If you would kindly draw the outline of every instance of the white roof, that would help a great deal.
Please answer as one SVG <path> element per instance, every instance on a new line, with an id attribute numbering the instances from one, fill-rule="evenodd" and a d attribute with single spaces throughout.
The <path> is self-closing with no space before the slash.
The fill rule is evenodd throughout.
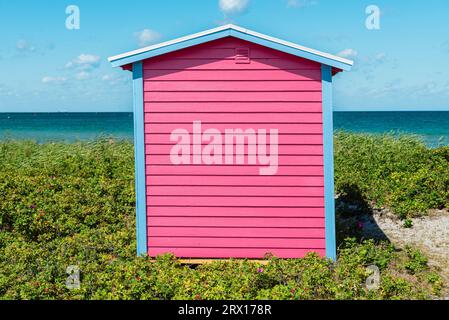
<path id="1" fill-rule="evenodd" d="M 276 38 L 253 31 L 231 24 L 226 25 L 161 43 L 109 57 L 108 59 L 114 67 L 121 66 L 152 57 L 195 45 L 228 36 L 232 36 L 253 42 L 282 51 L 335 67 L 344 70 L 349 70 L 353 65 L 353 61 L 334 55 L 309 48 L 287 41 Z"/>

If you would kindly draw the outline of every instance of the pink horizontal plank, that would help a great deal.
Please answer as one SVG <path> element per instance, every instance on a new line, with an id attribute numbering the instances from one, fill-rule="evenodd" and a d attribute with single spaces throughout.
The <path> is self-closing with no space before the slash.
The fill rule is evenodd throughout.
<path id="1" fill-rule="evenodd" d="M 310 61 L 303 58 L 296 57 L 286 53 L 260 45 L 255 43 L 240 39 L 231 36 L 212 41 L 198 46 L 199 47 L 210 49 L 225 48 L 249 48 L 252 52 L 255 50 L 259 50 L 266 54 L 267 54 L 271 57 L 289 57 L 298 59 L 306 61 Z"/>
<path id="2" fill-rule="evenodd" d="M 256 196 L 260 197 L 267 196 L 283 196 L 287 197 L 298 196 L 324 196 L 324 188 L 320 187 L 243 187 L 222 187 L 200 186 L 193 186 L 189 187 L 185 186 L 155 186 L 147 189 L 148 194 L 152 196 L 169 195 L 180 195 L 205 196 L 203 195 L 212 196 Z"/>
<path id="3" fill-rule="evenodd" d="M 194 247 L 205 248 L 255 248 L 288 248 L 292 249 L 303 248 L 303 249 L 312 248 L 325 249 L 325 239 L 293 238 L 232 238 L 228 237 L 222 238 L 209 238 L 177 237 L 150 237 L 148 239 L 148 247 L 163 247 L 190 248 Z M 270 236 L 267 232 L 267 237 Z"/>
<path id="4" fill-rule="evenodd" d="M 279 166 L 288 166 L 292 165 L 296 166 L 309 165 L 323 165 L 323 156 L 312 155 L 304 156 L 306 155 L 288 156 L 280 155 L 278 158 L 278 162 Z M 169 155 L 151 155 L 153 156 L 146 155 L 146 165 L 172 165 L 172 163 Z"/>
<path id="5" fill-rule="evenodd" d="M 267 208 L 257 207 L 237 207 L 233 208 L 219 207 L 151 207 L 147 206 L 147 217 L 172 217 L 176 216 L 179 217 L 234 217 L 238 218 L 245 217 L 257 217 L 261 218 L 265 217 L 278 218 L 324 218 L 324 208 L 289 208 L 283 207 L 275 208 L 265 207 Z"/>
<path id="6" fill-rule="evenodd" d="M 319 63 L 313 61 L 298 57 L 253 43 L 235 38 L 228 37 L 223 39 L 220 39 L 169 53 L 150 59 L 145 60 L 144 64 L 150 63 L 155 60 L 160 61 L 170 61 L 176 59 L 232 59 L 235 57 L 237 48 L 245 48 L 250 50 L 250 57 L 254 59 L 263 58 L 270 58 L 301 61 L 306 64 L 320 67 Z"/>
<path id="7" fill-rule="evenodd" d="M 323 147 L 319 145 L 279 145 L 278 148 L 278 155 L 323 155 Z M 170 156 L 171 151 L 176 143 L 173 143 L 173 145 L 146 145 L 145 148 L 146 154 L 153 155 L 166 155 Z M 249 153 L 250 147 L 245 143 L 243 152 L 234 151 L 235 154 L 242 155 L 257 155 L 257 149 L 253 144 L 250 148 L 255 150 Z M 196 154 L 200 155 L 203 153 L 194 153 L 191 146 L 190 149 L 192 155 Z M 267 144 L 267 152 L 269 152 L 271 144 Z M 224 155 L 224 147 L 222 147 L 222 151 Z M 248 164 L 247 159 L 245 159 L 245 163 Z M 236 150 L 235 144 L 233 149 Z M 206 145 L 205 143 L 203 147 Z"/>
<path id="8" fill-rule="evenodd" d="M 322 124 L 322 113 L 240 113 L 238 114 L 228 113 L 151 113 L 145 113 L 145 123 L 188 123 L 190 124 L 195 121 L 201 121 L 207 123 L 315 123 Z"/>
<path id="9" fill-rule="evenodd" d="M 320 81 L 242 81 L 144 81 L 144 91 L 167 91 L 171 92 L 178 91 L 212 91 L 216 92 L 225 91 L 268 91 L 266 90 L 275 91 L 321 91 L 322 86 Z"/>
<path id="10" fill-rule="evenodd" d="M 253 175 L 259 175 L 259 166 L 254 165 L 250 166 L 225 165 L 221 166 L 210 165 L 168 165 L 166 166 L 147 166 L 146 171 L 146 175 L 213 175 L 218 173 L 221 175 L 240 175 L 244 176 Z M 324 171 L 323 166 L 286 166 L 278 168 L 276 175 L 281 176 L 287 176 L 291 175 L 295 176 L 302 175 L 323 175 Z"/>
<path id="11" fill-rule="evenodd" d="M 279 134 L 322 134 L 323 128 L 321 124 L 288 124 L 276 123 L 270 124 L 266 123 L 262 124 L 254 123 L 240 123 L 237 125 L 233 123 L 228 123 L 224 124 L 216 123 L 211 124 L 207 123 L 201 123 L 202 132 L 209 129 L 217 129 L 223 133 L 227 129 L 240 129 L 244 130 L 251 129 L 258 130 L 260 129 L 269 131 L 271 129 L 277 129 Z M 145 133 L 149 134 L 158 133 L 171 133 L 175 130 L 180 129 L 185 129 L 192 133 L 193 131 L 192 125 L 189 126 L 177 124 L 147 124 L 145 126 Z"/>
<path id="12" fill-rule="evenodd" d="M 153 70 L 266 70 L 289 69 L 312 69 L 317 70 L 318 66 L 311 63 L 304 63 L 300 60 L 288 59 L 275 59 L 255 58 L 251 58 L 249 63 L 242 64 L 237 62 L 233 59 L 181 59 L 151 59 L 145 62 L 144 66 L 144 70 L 150 69 Z"/>
<path id="13" fill-rule="evenodd" d="M 228 37 L 227 37 L 215 40 L 203 45 L 207 48 L 235 48 L 244 47 L 249 48 L 253 50 L 255 48 L 260 48 L 266 52 L 270 54 L 276 54 L 278 51 L 270 48 L 259 45 L 253 42 L 251 42 L 230 36 Z"/>
<path id="14" fill-rule="evenodd" d="M 269 207 L 261 208 L 263 207 L 237 207 L 232 209 L 224 207 L 157 207 L 147 206 L 147 217 L 159 216 L 161 217 L 165 216 L 202 217 L 275 217 L 279 218 L 283 217 L 308 218 L 324 218 L 324 208 L 298 208 L 276 207 L 271 208 Z"/>
<path id="15" fill-rule="evenodd" d="M 233 37 L 228 37 L 219 39 L 190 48 L 186 49 L 182 51 L 177 51 L 183 54 L 190 52 L 196 52 L 200 49 L 210 50 L 215 49 L 231 49 L 235 50 L 237 48 L 248 48 L 250 51 L 250 55 L 252 58 L 256 58 L 260 57 L 265 58 L 293 59 L 302 61 L 319 66 L 319 63 L 309 60 L 295 56 L 273 49 L 251 42 L 240 39 Z"/>
<path id="16" fill-rule="evenodd" d="M 215 48 L 208 46 L 207 47 L 199 45 L 194 48 L 189 48 L 182 50 L 175 51 L 162 56 L 158 57 L 159 61 L 166 61 L 176 59 L 233 59 L 235 56 L 235 48 L 230 47 L 226 48 Z M 147 64 L 151 62 L 151 60 L 145 60 L 144 64 L 145 68 Z M 262 56 L 261 58 L 266 58 L 266 56 Z"/>
<path id="17" fill-rule="evenodd" d="M 278 145 L 282 146 L 283 145 L 323 145 L 323 139 L 322 135 L 318 134 L 312 135 L 302 134 L 304 135 L 278 135 Z M 173 142 L 170 141 L 171 134 L 148 134 L 144 137 L 147 144 L 164 144 L 173 145 Z M 184 135 L 179 135 L 186 139 L 189 138 L 191 139 L 196 138 L 200 139 L 202 136 L 199 134 L 188 134 Z"/>
<path id="18" fill-rule="evenodd" d="M 258 101 L 260 102 L 273 101 L 277 102 L 290 101 L 318 102 L 322 101 L 322 96 L 321 92 L 150 92 L 144 92 L 144 101 L 176 102 L 186 102 L 205 101 L 210 102 L 219 101 L 217 102 L 247 101 L 254 102 Z"/>
<path id="19" fill-rule="evenodd" d="M 180 186 L 185 185 L 216 185 L 255 186 L 322 186 L 324 185 L 324 181 L 323 177 L 313 176 L 311 177 L 301 176 L 224 176 L 146 176 L 146 182 L 148 186 L 155 185 L 176 185 Z"/>
<path id="20" fill-rule="evenodd" d="M 294 60 L 305 66 L 312 67 L 320 67 L 319 63 L 290 55 L 289 54 L 274 50 L 247 42 L 229 42 L 223 44 L 216 46 L 209 43 L 169 53 L 152 59 L 161 61 L 171 61 L 175 59 L 234 59 L 236 54 L 236 48 L 248 48 L 250 51 L 250 55 L 251 59 L 273 59 Z M 144 61 L 144 65 L 151 63 L 152 58 Z"/>
<path id="21" fill-rule="evenodd" d="M 171 70 L 144 70 L 143 80 L 150 80 L 168 81 L 172 80 L 181 81 L 213 81 L 217 80 L 224 81 L 230 80 L 249 81 L 253 81 L 268 80 L 272 81 L 281 80 L 292 80 L 296 81 L 311 80 L 321 81 L 321 70 L 279 70 L 222 70 L 220 73 L 215 70 L 185 70 L 181 71 Z"/>
<path id="22" fill-rule="evenodd" d="M 165 102 L 145 102 L 145 112 L 188 112 L 213 113 L 232 112 L 230 113 L 250 112 L 265 113 L 263 112 L 279 113 L 300 112 L 304 113 L 309 112 L 322 112 L 322 102 L 266 102 L 262 103 L 258 102 L 216 102 L 212 103 L 206 102 L 179 102 L 175 103 Z"/>
<path id="23" fill-rule="evenodd" d="M 285 217 L 292 218 L 324 218 L 324 208 L 305 208 L 303 207 L 299 208 L 277 207 L 236 207 L 231 209 L 224 207 L 155 207 L 147 206 L 147 216 L 150 217 L 156 216 L 163 217 L 172 217 L 176 216 L 185 217 L 239 217 L 237 218 L 246 217 L 272 217 L 281 218 Z"/>
<path id="24" fill-rule="evenodd" d="M 147 225 L 151 227 L 163 226 L 176 227 L 174 226 L 185 227 L 252 227 L 256 228 L 259 227 L 282 228 L 324 228 L 324 218 L 267 218 L 245 217 L 241 217 L 237 218 L 233 217 L 149 217 Z"/>
<path id="25" fill-rule="evenodd" d="M 147 216 L 150 217 L 207 217 L 234 217 L 238 218 L 245 217 L 252 217 L 265 218 L 269 217 L 273 218 L 324 218 L 324 208 L 299 208 L 277 207 L 236 207 L 231 209 L 224 207 L 155 207 L 148 206 L 147 209 Z"/>
<path id="26" fill-rule="evenodd" d="M 269 248 L 265 249 L 245 248 L 159 248 L 153 247 L 148 249 L 149 256 L 155 257 L 161 255 L 170 253 L 179 258 L 213 258 L 217 259 L 222 258 L 238 258 L 263 259 L 268 254 L 281 258 L 289 259 L 300 258 L 304 257 L 308 253 L 315 252 L 324 258 L 325 254 L 325 249 L 289 249 Z"/>
<path id="27" fill-rule="evenodd" d="M 147 204 L 153 206 L 208 206 L 239 207 L 241 206 L 248 207 L 324 207 L 324 197 L 232 197 L 182 196 L 154 196 L 152 195 L 147 197 Z"/>
<path id="28" fill-rule="evenodd" d="M 231 44 L 224 46 L 217 47 L 205 46 L 201 47 L 201 45 L 197 46 L 191 51 L 192 48 L 181 50 L 166 54 L 152 59 L 160 61 L 171 61 L 177 59 L 234 59 L 236 55 L 236 48 L 241 47 L 250 48 L 250 55 L 251 59 L 276 59 L 295 60 L 304 66 L 313 67 L 319 67 L 318 63 L 308 60 L 299 58 L 277 51 L 268 51 L 261 47 L 257 47 L 240 43 L 241 44 Z M 151 60 L 149 59 L 144 61 L 144 66 L 148 69 L 147 65 L 151 65 Z"/>
<path id="29" fill-rule="evenodd" d="M 269 236 L 279 238 L 325 238 L 325 228 L 237 228 L 212 228 L 190 227 L 148 227 L 148 235 L 150 239 L 154 237 L 234 237 L 257 238 L 266 238 Z"/>
<path id="30" fill-rule="evenodd" d="M 253 42 L 251 42 L 241 39 L 230 36 L 229 36 L 227 37 L 226 37 L 211 41 L 198 46 L 199 47 L 208 48 L 234 48 L 238 47 L 257 48 L 261 47 L 260 48 L 269 53 L 272 54 L 276 53 L 277 51 L 273 49 L 259 45 Z"/>

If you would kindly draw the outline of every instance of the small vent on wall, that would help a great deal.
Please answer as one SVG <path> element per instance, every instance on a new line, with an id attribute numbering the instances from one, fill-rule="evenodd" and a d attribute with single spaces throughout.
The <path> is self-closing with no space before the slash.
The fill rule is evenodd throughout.
<path id="1" fill-rule="evenodd" d="M 248 48 L 236 48 L 235 51 L 235 63 L 238 64 L 249 64 L 250 62 L 250 49 Z"/>

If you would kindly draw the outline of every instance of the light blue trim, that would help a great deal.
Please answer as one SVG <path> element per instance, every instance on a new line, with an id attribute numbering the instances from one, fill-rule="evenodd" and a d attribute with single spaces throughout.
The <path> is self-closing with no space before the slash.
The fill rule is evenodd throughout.
<path id="1" fill-rule="evenodd" d="M 143 91 L 143 70 L 142 61 L 133 63 L 133 104 L 134 126 L 134 137 L 135 159 L 135 179 L 136 201 L 136 226 L 137 248 L 137 255 L 147 255 L 147 226 L 146 203 L 146 184 L 145 161 L 144 127 L 144 114 Z"/>
<path id="2" fill-rule="evenodd" d="M 115 60 L 111 62 L 112 67 L 116 67 L 121 66 L 143 60 L 175 51 L 196 45 L 223 38 L 230 35 L 229 29 L 224 31 L 222 31 L 206 35 L 201 37 L 188 40 L 174 44 L 152 50 L 121 59 Z"/>
<path id="3" fill-rule="evenodd" d="M 326 256 L 335 261 L 336 259 L 336 240 L 335 217 L 334 179 L 334 163 L 333 140 L 333 113 L 332 90 L 332 68 L 327 65 L 322 65 L 322 95 L 323 117 L 323 128 L 324 150 L 324 173 L 325 205 L 325 225 L 326 247 Z"/>
<path id="4" fill-rule="evenodd" d="M 239 30 L 231 30 L 230 35 L 237 38 L 255 43 L 276 50 L 290 54 L 313 61 L 324 64 L 347 71 L 351 70 L 351 66 L 348 65 L 341 62 L 330 59 L 311 53 L 307 52 L 291 47 L 278 43 L 274 42 L 238 31 Z"/>
<path id="5" fill-rule="evenodd" d="M 189 39 L 162 47 L 140 53 L 111 61 L 111 65 L 114 67 L 122 66 L 146 59 L 189 47 L 230 36 L 255 43 L 267 47 L 313 61 L 346 71 L 350 70 L 352 66 L 333 59 L 324 57 L 314 53 L 305 51 L 266 39 L 230 28 Z"/>

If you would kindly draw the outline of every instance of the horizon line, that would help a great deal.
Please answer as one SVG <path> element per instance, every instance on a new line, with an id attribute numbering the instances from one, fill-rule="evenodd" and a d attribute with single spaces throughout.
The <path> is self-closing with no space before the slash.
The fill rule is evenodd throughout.
<path id="1" fill-rule="evenodd" d="M 333 111 L 336 112 L 440 112 L 449 112 L 449 107 L 415 108 L 397 108 L 375 107 L 363 108 L 341 107 L 334 107 Z M 89 113 L 133 113 L 133 110 L 127 111 L 67 111 L 62 111 L 0 111 L 0 114 L 29 113 Z"/>

